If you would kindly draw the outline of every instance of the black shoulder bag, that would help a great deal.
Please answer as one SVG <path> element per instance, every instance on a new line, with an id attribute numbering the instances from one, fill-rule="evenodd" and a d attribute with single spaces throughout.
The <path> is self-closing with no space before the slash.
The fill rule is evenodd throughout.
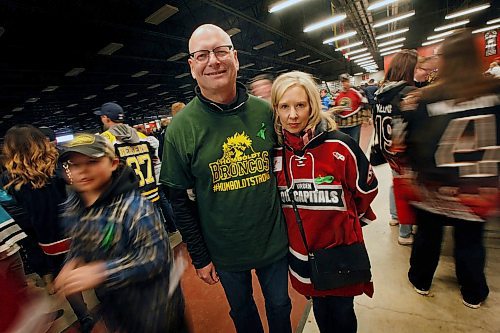
<path id="1" fill-rule="evenodd" d="M 310 251 L 307 241 L 301 218 L 295 201 L 293 195 L 290 196 L 295 216 L 304 245 L 308 253 L 308 259 L 310 270 L 310 278 L 315 290 L 329 290 L 371 281 L 370 261 L 364 243 L 357 243 L 349 245 L 342 245 L 331 248 Z M 287 187 L 290 188 L 290 182 L 287 170 L 287 166 L 284 146 L 282 151 L 283 161 L 283 166 Z"/>

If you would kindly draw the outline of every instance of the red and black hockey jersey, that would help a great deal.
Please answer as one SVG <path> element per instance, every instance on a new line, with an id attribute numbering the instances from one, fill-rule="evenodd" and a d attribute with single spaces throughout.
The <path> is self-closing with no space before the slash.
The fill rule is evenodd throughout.
<path id="1" fill-rule="evenodd" d="M 419 208 L 438 214 L 462 220 L 483 222 L 498 211 L 500 199 L 499 187 L 500 137 L 500 86 L 488 95 L 479 96 L 471 100 L 460 102 L 454 99 L 422 100 L 415 111 L 403 112 L 406 122 L 406 152 L 412 168 L 417 174 L 413 205 Z"/>
<path id="2" fill-rule="evenodd" d="M 377 180 L 371 166 L 358 144 L 349 137 L 339 131 L 327 132 L 325 124 L 321 122 L 310 140 L 305 146 L 301 138 L 285 133 L 285 148 L 277 148 L 274 160 L 274 168 L 277 178 L 282 206 L 286 220 L 289 238 L 289 250 L 290 254 L 289 271 L 293 287 L 303 295 L 312 296 L 332 295 L 343 296 L 352 296 L 364 293 L 371 296 L 374 286 L 370 283 L 362 284 L 326 291 L 316 291 L 311 284 L 307 252 L 302 241 L 292 206 L 291 197 L 295 199 L 302 219 L 308 244 L 311 251 L 326 248 L 364 242 L 361 226 L 375 220 L 375 215 L 370 206 L 377 193 Z M 283 168 L 287 169 L 290 185 L 288 187 Z"/>

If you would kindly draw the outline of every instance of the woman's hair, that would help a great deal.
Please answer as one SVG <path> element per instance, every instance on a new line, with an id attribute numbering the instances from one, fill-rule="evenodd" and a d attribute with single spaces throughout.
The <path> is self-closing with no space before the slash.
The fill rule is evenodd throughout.
<path id="1" fill-rule="evenodd" d="M 14 190 L 19 190 L 24 184 L 29 184 L 35 189 L 44 187 L 54 175 L 57 163 L 58 155 L 56 148 L 52 145 L 41 131 L 30 125 L 18 125 L 9 129 L 5 135 L 3 148 L 4 160 L 4 164 L 9 174 L 10 182 L 4 187 L 8 188 L 14 186 Z"/>
<path id="2" fill-rule="evenodd" d="M 414 85 L 414 78 L 415 68 L 417 64 L 418 58 L 418 53 L 414 50 L 406 50 L 399 51 L 392 59 L 388 69 L 384 78 L 384 82 L 391 81 L 395 82 L 402 81 L 406 81 L 410 85 Z"/>
<path id="3" fill-rule="evenodd" d="M 482 65 L 478 50 L 475 43 L 474 36 L 469 29 L 462 29 L 450 36 L 442 43 L 438 54 L 441 58 L 439 70 L 439 80 L 434 84 L 427 87 L 422 91 L 424 99 L 457 99 L 457 103 L 472 99 L 485 94 L 498 92 L 500 84 L 498 79 L 485 77 L 483 74 Z"/>
<path id="4" fill-rule="evenodd" d="M 171 110 L 172 116 L 174 116 L 179 112 L 185 107 L 185 104 L 181 102 L 176 102 L 171 106 Z"/>
<path id="5" fill-rule="evenodd" d="M 278 105 L 280 100 L 288 89 L 295 86 L 300 86 L 305 90 L 310 107 L 310 115 L 305 130 L 313 128 L 320 123 L 323 119 L 327 121 L 328 127 L 327 126 L 328 131 L 336 130 L 337 126 L 334 120 L 322 112 L 321 101 L 317 86 L 313 78 L 310 74 L 298 71 L 293 71 L 281 75 L 274 81 L 271 92 L 271 103 L 273 107 L 275 116 L 274 125 L 278 137 L 278 141 L 281 145 L 283 143 L 282 132 L 282 126 L 278 114 Z"/>

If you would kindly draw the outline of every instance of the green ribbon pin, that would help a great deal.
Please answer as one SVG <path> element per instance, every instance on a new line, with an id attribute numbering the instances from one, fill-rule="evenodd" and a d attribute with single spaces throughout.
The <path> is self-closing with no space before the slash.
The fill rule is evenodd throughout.
<path id="1" fill-rule="evenodd" d="M 264 140 L 266 139 L 265 136 L 265 132 L 266 130 L 265 125 L 263 122 L 261 125 L 261 129 L 258 131 L 256 135 L 262 139 Z"/>
<path id="2" fill-rule="evenodd" d="M 314 180 L 316 184 L 331 183 L 334 181 L 334 177 L 332 176 L 327 176 L 323 177 L 318 177 Z"/>

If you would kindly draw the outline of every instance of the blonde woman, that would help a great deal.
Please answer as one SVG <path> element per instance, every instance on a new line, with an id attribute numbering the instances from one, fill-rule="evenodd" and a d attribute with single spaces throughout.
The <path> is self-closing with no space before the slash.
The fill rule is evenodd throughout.
<path id="1" fill-rule="evenodd" d="M 5 135 L 3 150 L 8 179 L 5 188 L 25 210 L 36 235 L 37 241 L 42 250 L 46 254 L 51 272 L 55 277 L 61 268 L 65 255 L 69 249 L 70 240 L 65 237 L 64 232 L 59 222 L 59 209 L 66 198 L 65 183 L 62 178 L 56 176 L 58 153 L 56 149 L 41 131 L 30 125 L 19 125 L 9 129 Z M 67 298 L 81 324 L 82 332 L 91 332 L 93 321 L 80 293 Z"/>
<path id="2" fill-rule="evenodd" d="M 282 148 L 277 148 L 274 160 L 274 170 L 277 176 L 282 206 L 287 225 L 290 247 L 289 273 L 293 287 L 300 293 L 313 299 L 313 310 L 321 332 L 357 332 L 357 322 L 353 305 L 354 296 L 365 293 L 371 297 L 374 287 L 370 279 L 341 287 L 325 290 L 312 282 L 308 254 L 315 251 L 344 245 L 363 244 L 362 225 L 370 222 L 376 218 L 369 205 L 377 194 L 377 181 L 369 163 L 359 146 L 352 138 L 336 129 L 335 121 L 321 112 L 321 101 L 315 82 L 309 74 L 295 71 L 278 76 L 272 87 L 272 104 L 275 114 L 275 130 Z M 300 229 L 303 225 L 303 235 Z"/>

